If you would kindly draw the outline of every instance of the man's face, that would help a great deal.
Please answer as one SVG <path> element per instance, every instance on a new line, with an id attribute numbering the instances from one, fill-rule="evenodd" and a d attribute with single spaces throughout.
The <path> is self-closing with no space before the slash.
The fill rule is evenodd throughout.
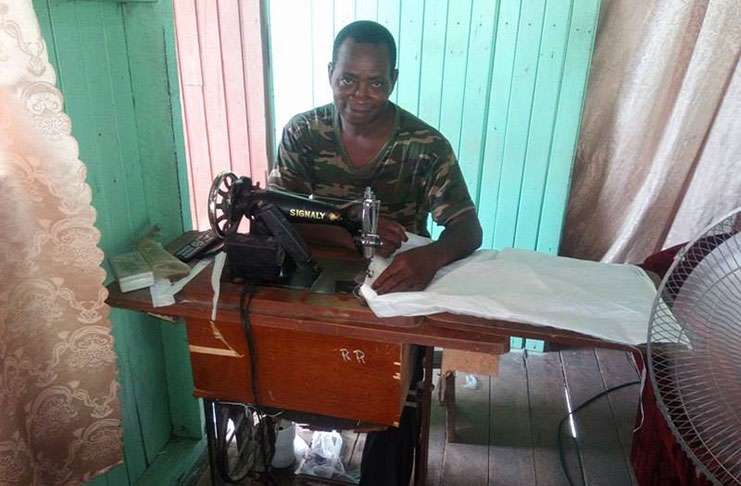
<path id="1" fill-rule="evenodd" d="M 353 38 L 347 38 L 338 50 L 336 62 L 329 65 L 329 76 L 335 104 L 344 122 L 357 126 L 366 126 L 381 120 L 389 97 L 394 87 L 398 72 L 391 69 L 388 48 L 385 44 L 356 43 Z"/>

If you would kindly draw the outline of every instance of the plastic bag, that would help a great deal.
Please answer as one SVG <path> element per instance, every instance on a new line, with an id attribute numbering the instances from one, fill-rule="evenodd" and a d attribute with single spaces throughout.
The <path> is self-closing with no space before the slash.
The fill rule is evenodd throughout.
<path id="1" fill-rule="evenodd" d="M 325 478 L 330 478 L 336 474 L 344 474 L 345 470 L 341 461 L 342 439 L 341 435 L 337 431 L 327 432 L 322 432 L 316 431 L 312 436 L 311 449 L 299 466 L 296 472 L 298 474 L 305 474 Z"/>
<path id="2" fill-rule="evenodd" d="M 283 419 L 279 419 L 276 425 L 276 429 L 275 452 L 271 464 L 275 468 L 285 468 L 293 465 L 295 459 L 294 454 L 294 440 L 296 436 L 296 428 L 294 423 Z"/>
<path id="3" fill-rule="evenodd" d="M 463 388 L 468 389 L 475 390 L 479 389 L 479 382 L 478 378 L 474 375 L 470 374 L 466 374 L 464 378 L 464 381 Z"/>
<path id="4" fill-rule="evenodd" d="M 297 433 L 294 438 L 293 444 L 293 448 L 295 459 L 295 463 L 301 464 L 304 459 L 309 452 L 309 446 L 304 439 L 302 439 Z"/>

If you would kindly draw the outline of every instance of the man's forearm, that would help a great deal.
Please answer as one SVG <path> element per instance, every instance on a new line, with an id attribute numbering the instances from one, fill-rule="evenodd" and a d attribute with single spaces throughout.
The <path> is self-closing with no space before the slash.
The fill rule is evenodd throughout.
<path id="1" fill-rule="evenodd" d="M 440 267 L 467 256 L 480 247 L 482 240 L 482 230 L 475 211 L 469 211 L 458 216 L 448 223 L 438 239 L 428 246 L 432 256 Z"/>

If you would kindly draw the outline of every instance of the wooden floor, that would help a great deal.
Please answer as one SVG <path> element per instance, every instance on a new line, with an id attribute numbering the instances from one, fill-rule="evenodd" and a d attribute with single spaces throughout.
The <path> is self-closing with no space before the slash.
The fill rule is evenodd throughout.
<path id="1" fill-rule="evenodd" d="M 467 388 L 463 374 L 456 379 L 456 442 L 447 442 L 445 435 L 444 409 L 433 401 L 427 486 L 506 486 L 510 485 L 565 486 L 569 485 L 560 462 L 557 441 L 557 424 L 568 413 L 567 390 L 573 409 L 607 388 L 637 380 L 638 376 L 630 354 L 618 351 L 580 348 L 542 353 L 514 352 L 502 356 L 499 375 L 495 377 L 477 376 L 478 385 L 475 389 Z M 635 485 L 629 463 L 632 430 L 637 409 L 639 386 L 631 386 L 611 393 L 576 413 L 574 423 L 578 440 L 578 449 L 568 438 L 570 427 L 564 429 L 565 456 L 568 469 L 574 485 Z M 276 475 L 280 486 L 312 484 L 284 472 Z M 207 486 L 210 482 L 207 470 L 198 481 L 198 486 Z M 357 447 L 350 460 L 356 464 L 362 447 Z"/>

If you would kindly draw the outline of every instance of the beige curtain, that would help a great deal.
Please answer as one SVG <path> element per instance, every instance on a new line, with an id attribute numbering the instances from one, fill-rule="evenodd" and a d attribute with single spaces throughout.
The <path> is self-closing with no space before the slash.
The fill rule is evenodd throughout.
<path id="1" fill-rule="evenodd" d="M 741 5 L 740 0 L 603 0 L 585 109 L 572 182 L 572 189 L 562 245 L 562 254 L 595 260 L 638 262 L 660 249 L 689 240 L 714 220 L 741 204 Z"/>
<path id="2" fill-rule="evenodd" d="M 91 205 L 91 190 L 85 183 L 85 168 L 78 159 L 77 143 L 70 135 L 70 121 L 64 113 L 62 95 L 55 87 L 55 75 L 50 64 L 30 0 L 0 0 L 0 485 L 40 485 L 79 484 L 121 462 L 122 456 L 120 411 L 117 396 L 115 357 L 105 301 L 103 253 L 97 246 L 101 234 L 94 227 L 95 212 Z"/>

